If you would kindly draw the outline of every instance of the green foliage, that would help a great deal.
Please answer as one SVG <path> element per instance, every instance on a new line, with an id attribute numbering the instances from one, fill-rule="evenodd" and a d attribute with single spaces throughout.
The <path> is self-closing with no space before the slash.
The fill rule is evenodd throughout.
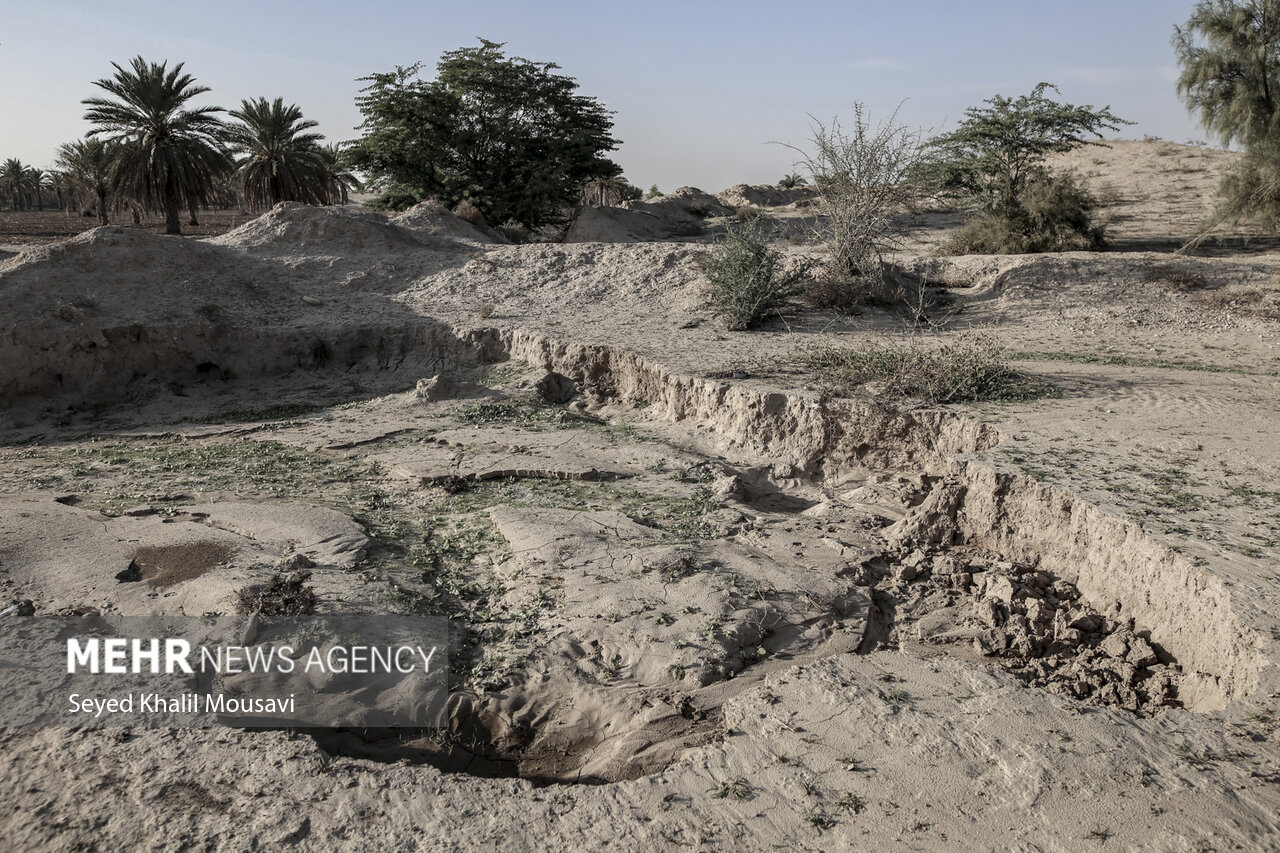
<path id="1" fill-rule="evenodd" d="M 296 105 L 285 106 L 281 97 L 269 102 L 264 98 L 243 101 L 241 108 L 229 114 L 239 122 L 228 129 L 227 137 L 233 149 L 238 152 L 237 175 L 243 186 L 246 202 L 251 211 L 269 208 L 282 201 L 294 201 L 312 204 L 323 204 L 327 197 L 326 165 L 320 144 L 323 135 L 304 132 L 318 125 L 316 121 L 303 119 L 301 111 Z"/>
<path id="2" fill-rule="evenodd" d="M 882 343 L 870 342 L 856 348 L 828 347 L 816 349 L 799 357 L 801 365 L 812 371 L 823 381 L 846 394 L 867 383 L 875 383 L 877 396 L 893 399 L 914 398 L 933 404 L 1021 399 L 1044 393 L 1049 389 L 1026 380 L 1009 367 L 1005 348 L 988 334 L 969 331 L 938 347 L 931 347 L 914 338 L 904 344 L 886 340 Z"/>
<path id="3" fill-rule="evenodd" d="M 647 200 L 661 196 L 662 194 L 659 188 L 655 183 L 644 193 L 644 199 Z"/>
<path id="4" fill-rule="evenodd" d="M 949 236 L 939 249 L 940 253 L 950 255 L 977 254 L 1013 254 L 1097 250 L 1105 245 L 1104 229 L 1093 221 L 1097 201 L 1073 174 L 1040 173 L 1027 182 L 1021 204 L 1013 215 L 1003 216 L 985 212 L 971 219 Z"/>
<path id="5" fill-rule="evenodd" d="M 1224 176 L 1219 191 L 1221 201 L 1213 222 L 1251 220 L 1272 230 L 1280 229 L 1280 153 L 1275 142 L 1280 138 L 1280 0 L 1200 0 L 1184 27 L 1175 27 L 1173 43 L 1181 69 L 1176 89 L 1190 111 L 1197 114 L 1206 130 L 1227 145 L 1241 143 L 1247 154 Z"/>
<path id="6" fill-rule="evenodd" d="M 775 314 L 784 302 L 798 292 L 798 284 L 808 273 L 811 265 L 804 263 L 784 270 L 782 253 L 771 249 L 764 234 L 762 217 L 757 217 L 739 226 L 729 226 L 725 233 L 724 241 L 704 257 L 703 265 L 708 283 L 708 302 L 725 320 L 730 330 L 746 330 Z"/>
<path id="7" fill-rule="evenodd" d="M 807 186 L 809 182 L 802 176 L 795 173 L 789 173 L 779 180 L 778 185 L 783 188 L 790 189 Z"/>
<path id="8" fill-rule="evenodd" d="M 1280 0 L 1200 0 L 1183 28 L 1175 26 L 1173 43 L 1181 69 L 1176 88 L 1190 111 L 1198 113 L 1204 127 L 1228 145 L 1236 141 L 1250 147 L 1280 138 Z"/>
<path id="9" fill-rule="evenodd" d="M 109 225 L 107 202 L 115 187 L 117 179 L 116 172 L 119 155 L 119 143 L 111 143 L 95 138 L 85 138 L 61 145 L 58 150 L 57 165 L 62 172 L 68 188 L 84 208 L 95 207 L 100 225 Z"/>
<path id="10" fill-rule="evenodd" d="M 595 99 L 578 94 L 575 80 L 555 72 L 558 65 L 503 55 L 502 44 L 481 39 L 481 46 L 446 52 L 437 65 L 435 80 L 419 79 L 420 64 L 369 76 L 357 104 L 363 116 L 362 136 L 347 149 L 347 162 L 382 183 L 398 186 L 422 199 L 435 197 L 451 206 L 463 201 L 474 203 L 490 222 L 518 221 L 531 228 L 555 219 L 577 202 L 581 186 L 594 179 L 618 177 L 622 170 L 603 155 L 620 144 L 611 137 L 613 114 Z"/>
<path id="11" fill-rule="evenodd" d="M 1103 130 L 1115 131 L 1129 122 L 1114 115 L 1109 109 L 1061 103 L 1046 96 L 1047 90 L 1059 91 L 1049 83 L 1039 83 L 1030 94 L 1011 98 L 998 95 L 984 102 L 990 106 L 970 109 L 956 130 L 929 141 L 930 155 L 919 173 L 938 195 L 978 206 L 982 215 L 958 239 L 971 245 L 1021 246 L 1023 251 L 1049 251 L 1098 245 L 1102 235 L 1089 216 L 1096 204 L 1074 179 L 1051 175 L 1046 165 L 1047 157 L 1085 145 L 1100 145 Z"/>
<path id="12" fill-rule="evenodd" d="M 195 84 L 193 76 L 182 73 L 183 62 L 169 69 L 166 63 L 149 63 L 137 55 L 126 69 L 114 63 L 115 76 L 94 82 L 112 97 L 85 99 L 86 119 L 95 125 L 88 134 L 119 143 L 118 174 L 122 185 L 146 207 L 164 211 L 167 233 L 180 234 L 179 212 L 183 205 L 193 208 L 209 202 L 222 175 L 229 171 L 231 162 L 225 148 L 226 127 L 216 114 L 224 111 L 216 106 L 189 108 L 189 101 L 210 89 Z"/>
<path id="13" fill-rule="evenodd" d="M 398 186 L 394 186 L 387 189 L 375 198 L 367 202 L 366 206 L 374 210 L 389 212 L 402 212 L 412 207 L 420 201 L 419 194 Z"/>

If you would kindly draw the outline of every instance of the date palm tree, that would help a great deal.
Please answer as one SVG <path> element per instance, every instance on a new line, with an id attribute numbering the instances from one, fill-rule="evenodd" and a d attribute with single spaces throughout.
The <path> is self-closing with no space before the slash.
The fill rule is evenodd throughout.
<path id="1" fill-rule="evenodd" d="M 241 108 L 229 114 L 240 122 L 229 127 L 228 140 L 238 155 L 237 174 L 243 186 L 246 202 L 251 210 L 269 208 L 282 201 L 295 201 L 321 205 L 326 199 L 326 171 L 320 143 L 323 135 L 307 132 L 318 123 L 304 119 L 299 108 L 292 104 L 285 106 L 281 97 L 269 102 L 266 98 L 242 101 Z"/>
<path id="2" fill-rule="evenodd" d="M 81 208 L 91 203 L 95 206 L 100 226 L 108 224 L 108 199 L 115 189 L 116 181 L 116 164 L 119 158 L 119 143 L 112 143 L 96 138 L 86 138 L 61 145 L 58 150 L 57 165 L 64 175 L 74 195 L 81 198 Z"/>
<path id="3" fill-rule="evenodd" d="M 9 194 L 13 210 L 24 210 L 24 200 L 23 191 L 27 181 L 27 168 L 18 158 L 7 158 L 0 168 L 0 183 Z"/>
<path id="4" fill-rule="evenodd" d="M 116 72 L 112 77 L 94 82 L 112 97 L 89 98 L 81 102 L 89 108 L 85 118 L 95 125 L 88 135 L 119 143 L 118 173 L 122 183 L 148 208 L 163 210 L 167 234 L 180 234 L 180 213 L 185 203 L 190 208 L 207 203 L 218 174 L 231 166 L 225 147 L 226 126 L 216 115 L 224 110 L 216 106 L 188 107 L 190 100 L 210 89 L 196 84 L 192 75 L 182 73 L 183 62 L 169 69 L 166 63 L 149 63 L 137 55 L 126 69 L 113 62 Z"/>
<path id="5" fill-rule="evenodd" d="M 332 143 L 321 147 L 321 158 L 324 170 L 325 204 L 333 205 L 348 204 L 351 191 L 361 191 L 362 182 L 344 164 L 340 148 Z"/>

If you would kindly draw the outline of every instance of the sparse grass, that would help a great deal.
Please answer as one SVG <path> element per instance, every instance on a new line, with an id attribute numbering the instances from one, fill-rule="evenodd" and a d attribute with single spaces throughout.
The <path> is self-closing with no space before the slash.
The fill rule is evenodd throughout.
<path id="1" fill-rule="evenodd" d="M 815 349 L 799 357 L 799 363 L 823 382 L 846 395 L 861 386 L 874 383 L 876 396 L 891 399 L 917 398 L 931 404 L 990 401 L 1025 400 L 1051 393 L 1049 386 L 1018 373 L 1009 366 L 1005 348 L 990 335 L 979 332 L 967 332 L 946 343 L 931 347 L 916 337 L 902 343 L 886 339 L 852 348 L 827 347 Z"/>

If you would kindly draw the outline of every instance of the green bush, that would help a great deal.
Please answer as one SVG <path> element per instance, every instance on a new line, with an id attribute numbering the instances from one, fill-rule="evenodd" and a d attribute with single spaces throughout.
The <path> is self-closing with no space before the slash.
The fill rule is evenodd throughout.
<path id="1" fill-rule="evenodd" d="M 384 192 L 377 197 L 367 202 L 366 206 L 374 210 L 385 212 L 402 212 L 417 204 L 421 199 L 411 191 L 403 189 L 393 188 Z"/>
<path id="2" fill-rule="evenodd" d="M 807 262 L 785 269 L 782 253 L 769 248 L 768 241 L 764 233 L 762 217 L 757 217 L 739 226 L 728 226 L 723 242 L 703 258 L 703 267 L 708 282 L 707 297 L 710 304 L 725 320 L 730 330 L 745 330 L 776 314 L 785 301 L 798 292 L 798 284 L 807 274 L 811 265 Z"/>
<path id="3" fill-rule="evenodd" d="M 1094 215 L 1098 202 L 1074 175 L 1041 173 L 1026 183 L 1019 207 L 1010 213 L 984 212 L 967 222 L 953 233 L 940 247 L 939 253 L 949 255 L 978 254 L 1015 254 L 1096 250 L 1105 247 L 1104 227 L 1095 223 Z"/>
<path id="4" fill-rule="evenodd" d="M 823 381 L 844 394 L 868 383 L 875 383 L 876 396 L 893 399 L 914 398 L 933 404 L 1021 399 L 1045 393 L 1048 387 L 1034 382 L 1009 368 L 1006 349 L 989 333 L 967 332 L 940 346 L 930 347 L 917 338 L 904 343 L 887 340 L 867 343 L 857 348 L 824 347 L 802 355 L 798 361 Z"/>

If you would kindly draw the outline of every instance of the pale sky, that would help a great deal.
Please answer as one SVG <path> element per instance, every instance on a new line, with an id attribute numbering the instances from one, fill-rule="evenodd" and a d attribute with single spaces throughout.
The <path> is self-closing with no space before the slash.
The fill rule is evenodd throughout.
<path id="1" fill-rule="evenodd" d="M 139 53 L 149 61 L 185 62 L 185 70 L 212 90 L 201 101 L 233 109 L 245 98 L 264 96 L 296 103 L 332 142 L 355 138 L 360 116 L 354 102 L 362 76 L 422 60 L 430 71 L 443 51 L 476 44 L 476 36 L 507 43 L 507 54 L 556 63 L 589 94 L 616 112 L 614 135 L 624 143 L 613 155 L 633 183 L 668 190 L 688 184 L 715 192 L 736 183 L 772 183 L 791 169 L 795 154 L 771 142 L 805 143 L 809 116 L 848 116 L 850 103 L 861 100 L 874 122 L 901 104 L 900 121 L 939 131 L 952 128 L 965 110 L 996 94 L 1023 95 L 1041 80 L 1058 84 L 1062 98 L 1076 104 L 1109 105 L 1117 115 L 1138 122 L 1121 137 L 1157 136 L 1179 142 L 1207 137 L 1176 98 L 1172 27 L 1188 18 L 1195 0 L 879 0 L 766 2 L 705 0 L 641 3 L 511 0 L 364 0 L 272 0 L 212 2 L 121 0 L 0 0 L 0 158 L 15 157 L 32 166 L 51 167 L 57 145 L 85 134 L 81 100 L 101 92 L 92 83 Z"/>

